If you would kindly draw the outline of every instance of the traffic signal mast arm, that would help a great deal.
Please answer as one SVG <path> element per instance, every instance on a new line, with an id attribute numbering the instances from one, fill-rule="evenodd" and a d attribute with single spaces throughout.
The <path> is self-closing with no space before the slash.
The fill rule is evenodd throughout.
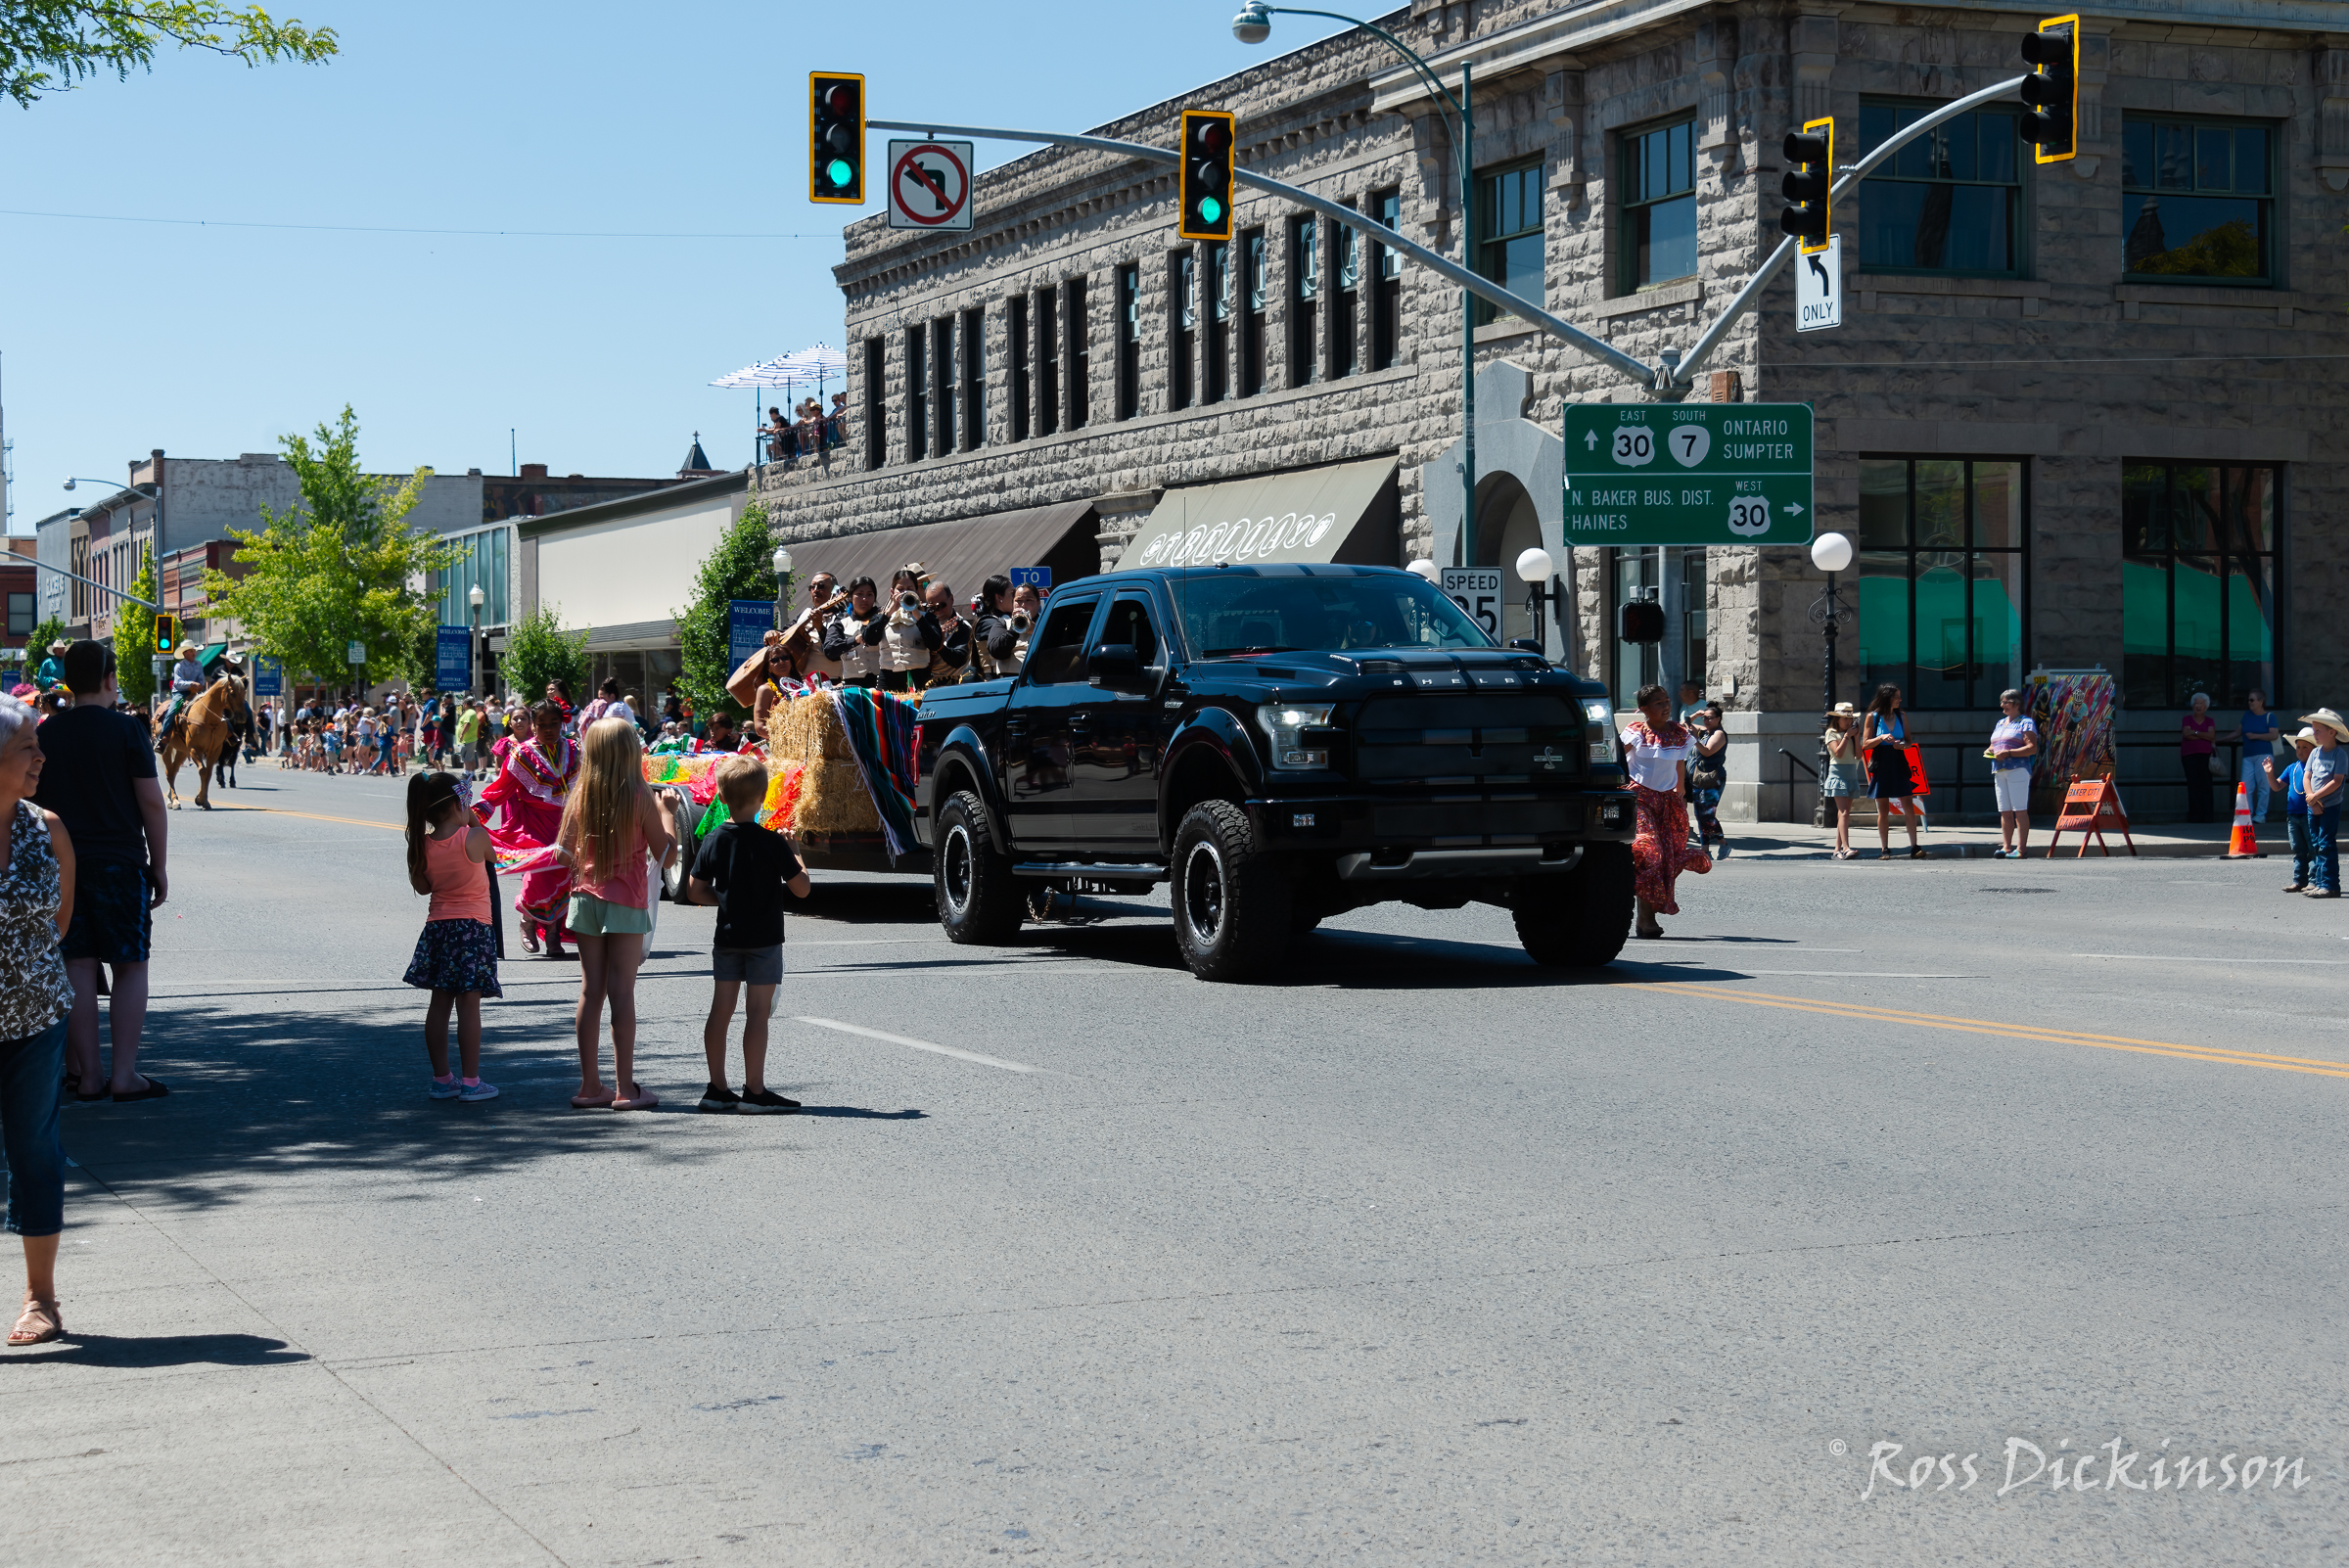
<path id="1" fill-rule="evenodd" d="M 49 571 L 108 593 L 118 599 L 137 604 L 159 614 L 161 610 L 159 605 L 89 577 L 32 557 L 17 557 L 16 564 L 33 566 L 39 570 Z"/>
<path id="2" fill-rule="evenodd" d="M 1620 370 L 1643 385 L 1661 385 L 1667 369 L 1652 367 L 1509 291 L 1354 210 L 1301 188 L 1234 166 L 1234 182 L 1278 195 L 1338 221 L 1417 261 L 1496 306 L 1523 318 L 1586 353 Z M 1177 151 L 1108 138 L 990 127 L 946 125 L 930 122 L 896 122 L 873 119 L 866 122 L 873 128 L 942 136 L 1032 142 L 1088 148 L 1178 167 L 1184 155 Z"/>
<path id="3" fill-rule="evenodd" d="M 1782 240 L 1720 315 L 1672 369 L 1669 379 L 1659 379 L 1658 387 L 1689 385 L 1701 365 L 1773 278 L 1792 260 L 1801 243 L 1792 235 Z M 1952 102 L 1914 121 L 1866 155 L 1831 185 L 1830 201 L 1840 197 L 1900 149 L 1945 121 L 2017 92 L 2029 77 L 2027 73 Z"/>

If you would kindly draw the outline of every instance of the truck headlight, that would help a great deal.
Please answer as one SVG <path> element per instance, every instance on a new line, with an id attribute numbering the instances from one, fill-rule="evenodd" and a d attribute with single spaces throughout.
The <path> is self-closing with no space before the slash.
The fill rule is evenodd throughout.
<path id="1" fill-rule="evenodd" d="M 1273 767 L 1292 769 L 1324 768 L 1330 763 L 1327 749 L 1309 749 L 1304 745 L 1303 732 L 1309 729 L 1327 728 L 1333 712 L 1333 705 L 1293 705 L 1272 704 L 1260 707 L 1257 717 L 1270 740 L 1270 761 Z"/>
<path id="2" fill-rule="evenodd" d="M 1611 763 L 1616 760 L 1616 748 L 1612 725 L 1612 714 L 1607 702 L 1597 699 L 1586 699 L 1584 703 L 1589 761 Z"/>

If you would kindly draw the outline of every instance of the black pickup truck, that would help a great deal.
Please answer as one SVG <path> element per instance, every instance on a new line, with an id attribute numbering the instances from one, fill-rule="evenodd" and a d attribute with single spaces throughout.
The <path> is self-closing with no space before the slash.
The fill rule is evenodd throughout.
<path id="1" fill-rule="evenodd" d="M 1509 908 L 1526 951 L 1547 966 L 1603 966 L 1621 950 L 1632 919 L 1634 816 L 1603 690 L 1524 648 L 1497 646 L 1459 607 L 1416 575 L 1390 569 L 1311 564 L 1128 571 L 1072 581 L 1051 594 L 1019 677 L 929 690 L 921 704 L 916 835 L 930 850 L 942 924 L 956 943 L 999 943 L 1019 929 L 1038 881 L 1081 891 L 1133 890 L 1169 880 L 1179 945 L 1188 967 L 1208 980 L 1249 979 L 1278 961 L 1291 937 L 1351 908 L 1393 899 L 1441 910 L 1480 900 Z"/>

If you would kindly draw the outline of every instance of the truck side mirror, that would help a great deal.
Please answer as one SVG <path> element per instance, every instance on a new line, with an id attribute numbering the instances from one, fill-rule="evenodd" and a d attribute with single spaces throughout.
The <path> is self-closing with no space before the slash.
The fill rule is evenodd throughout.
<path id="1" fill-rule="evenodd" d="M 1506 645 L 1511 649 L 1539 656 L 1543 655 L 1544 650 L 1539 638 L 1511 638 Z"/>
<path id="2" fill-rule="evenodd" d="M 1113 691 L 1139 692 L 1145 689 L 1137 647 L 1131 644 L 1102 644 L 1093 649 L 1087 658 L 1087 677 L 1091 685 Z"/>

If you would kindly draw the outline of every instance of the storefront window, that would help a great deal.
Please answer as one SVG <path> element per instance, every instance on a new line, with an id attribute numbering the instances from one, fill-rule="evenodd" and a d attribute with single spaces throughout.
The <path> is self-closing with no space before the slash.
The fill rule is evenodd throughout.
<path id="1" fill-rule="evenodd" d="M 1900 686 L 1911 709 L 1993 709 L 2003 688 L 2020 685 L 2025 673 L 2027 484 L 2021 461 L 1926 458 L 1863 458 L 1860 463 L 1859 673 L 1863 700 L 1883 682 Z"/>
<path id="2" fill-rule="evenodd" d="M 2275 555 L 2277 469 L 2132 461 L 2123 470 L 2123 695 L 2131 707 L 2184 709 L 2198 692 L 2227 707 L 2254 688 L 2276 697 L 2275 627 L 2279 588 Z"/>
<path id="3" fill-rule="evenodd" d="M 469 626 L 474 623 L 469 590 L 478 583 L 484 593 L 480 622 L 484 627 L 509 623 L 508 592 L 511 528 L 501 527 L 451 536 L 444 541 L 464 552 L 450 570 L 439 575 L 439 624 Z"/>

